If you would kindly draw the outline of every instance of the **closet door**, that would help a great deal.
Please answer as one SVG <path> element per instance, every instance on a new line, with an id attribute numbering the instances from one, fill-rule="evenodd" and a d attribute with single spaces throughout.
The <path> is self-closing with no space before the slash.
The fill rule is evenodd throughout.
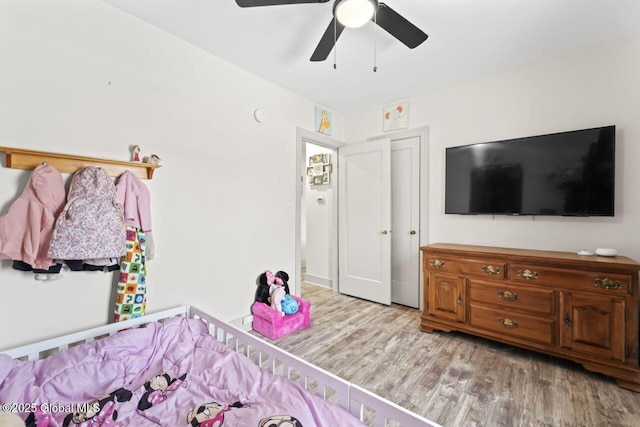
<path id="1" fill-rule="evenodd" d="M 339 148 L 339 292 L 388 305 L 391 304 L 391 143 L 388 138 L 360 144 L 349 145 Z"/>
<path id="2" fill-rule="evenodd" d="M 420 279 L 419 222 L 420 186 L 420 137 L 414 137 L 391 142 L 391 153 L 392 213 L 391 284 L 392 302 L 415 308 L 419 308 Z"/>

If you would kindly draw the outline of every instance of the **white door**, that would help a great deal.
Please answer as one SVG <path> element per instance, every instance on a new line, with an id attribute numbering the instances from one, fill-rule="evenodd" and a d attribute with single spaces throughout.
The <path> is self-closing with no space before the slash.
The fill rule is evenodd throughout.
<path id="1" fill-rule="evenodd" d="M 338 152 L 339 156 L 339 292 L 369 300 L 389 305 L 391 300 L 391 141 L 387 139 L 341 147 Z"/>
<path id="2" fill-rule="evenodd" d="M 419 297 L 420 289 L 419 285 L 420 263 L 419 238 L 419 210 L 420 190 L 419 186 L 420 148 L 420 137 L 414 137 L 391 142 L 391 150 L 392 221 L 391 248 L 391 282 L 392 302 L 415 308 L 419 308 Z"/>

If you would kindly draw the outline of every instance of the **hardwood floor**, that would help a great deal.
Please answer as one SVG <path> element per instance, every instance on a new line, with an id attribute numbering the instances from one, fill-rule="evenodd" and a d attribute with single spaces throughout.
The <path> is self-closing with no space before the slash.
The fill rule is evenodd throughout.
<path id="1" fill-rule="evenodd" d="M 419 310 L 397 305 L 386 306 L 335 293 L 330 289 L 303 283 L 302 296 L 312 302 L 311 327 L 270 342 L 322 368 L 361 386 L 444 426 L 640 426 L 640 394 L 619 388 L 614 381 L 602 375 L 589 372 L 575 363 L 458 333 L 426 333 L 419 330 Z"/>

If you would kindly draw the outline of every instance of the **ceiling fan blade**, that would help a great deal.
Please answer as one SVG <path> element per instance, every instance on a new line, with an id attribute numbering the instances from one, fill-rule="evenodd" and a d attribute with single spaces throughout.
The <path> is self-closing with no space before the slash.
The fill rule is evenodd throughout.
<path id="1" fill-rule="evenodd" d="M 418 46 L 428 38 L 428 35 L 414 25 L 396 12 L 384 3 L 379 3 L 379 7 L 375 18 L 378 25 L 405 45 L 412 49 Z"/>
<path id="2" fill-rule="evenodd" d="M 235 0 L 239 7 L 252 7 L 267 6 L 278 5 L 293 4 L 316 3 L 324 3 L 330 0 Z"/>
<path id="3" fill-rule="evenodd" d="M 344 29 L 345 28 L 343 25 L 336 21 L 335 17 L 334 17 L 327 28 L 310 59 L 310 61 L 323 61 L 327 58 Z M 336 25 L 335 30 L 335 37 L 334 34 L 334 25 Z"/>

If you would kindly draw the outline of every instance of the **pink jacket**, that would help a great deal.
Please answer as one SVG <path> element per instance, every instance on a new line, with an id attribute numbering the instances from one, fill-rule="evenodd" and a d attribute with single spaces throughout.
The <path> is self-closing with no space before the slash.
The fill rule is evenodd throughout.
<path id="1" fill-rule="evenodd" d="M 124 218 L 126 225 L 142 230 L 145 234 L 145 248 L 144 253 L 147 260 L 152 260 L 155 256 L 155 247 L 151 222 L 150 192 L 144 183 L 134 174 L 126 170 L 118 179 L 116 185 L 116 190 L 118 198 L 122 204 L 124 209 Z"/>
<path id="2" fill-rule="evenodd" d="M 126 225 L 135 227 L 145 232 L 152 232 L 151 219 L 150 196 L 149 191 L 143 182 L 132 173 L 127 171 L 120 176 L 116 184 L 116 189 L 117 195 L 124 208 L 124 218 Z"/>
<path id="3" fill-rule="evenodd" d="M 22 261 L 37 269 L 46 269 L 55 263 L 47 254 L 56 219 L 65 205 L 65 190 L 63 180 L 59 171 L 50 165 L 43 164 L 36 167 L 32 173 L 27 184 L 20 197 L 13 202 L 6 214 L 0 217 L 0 259 L 9 259 Z"/>

